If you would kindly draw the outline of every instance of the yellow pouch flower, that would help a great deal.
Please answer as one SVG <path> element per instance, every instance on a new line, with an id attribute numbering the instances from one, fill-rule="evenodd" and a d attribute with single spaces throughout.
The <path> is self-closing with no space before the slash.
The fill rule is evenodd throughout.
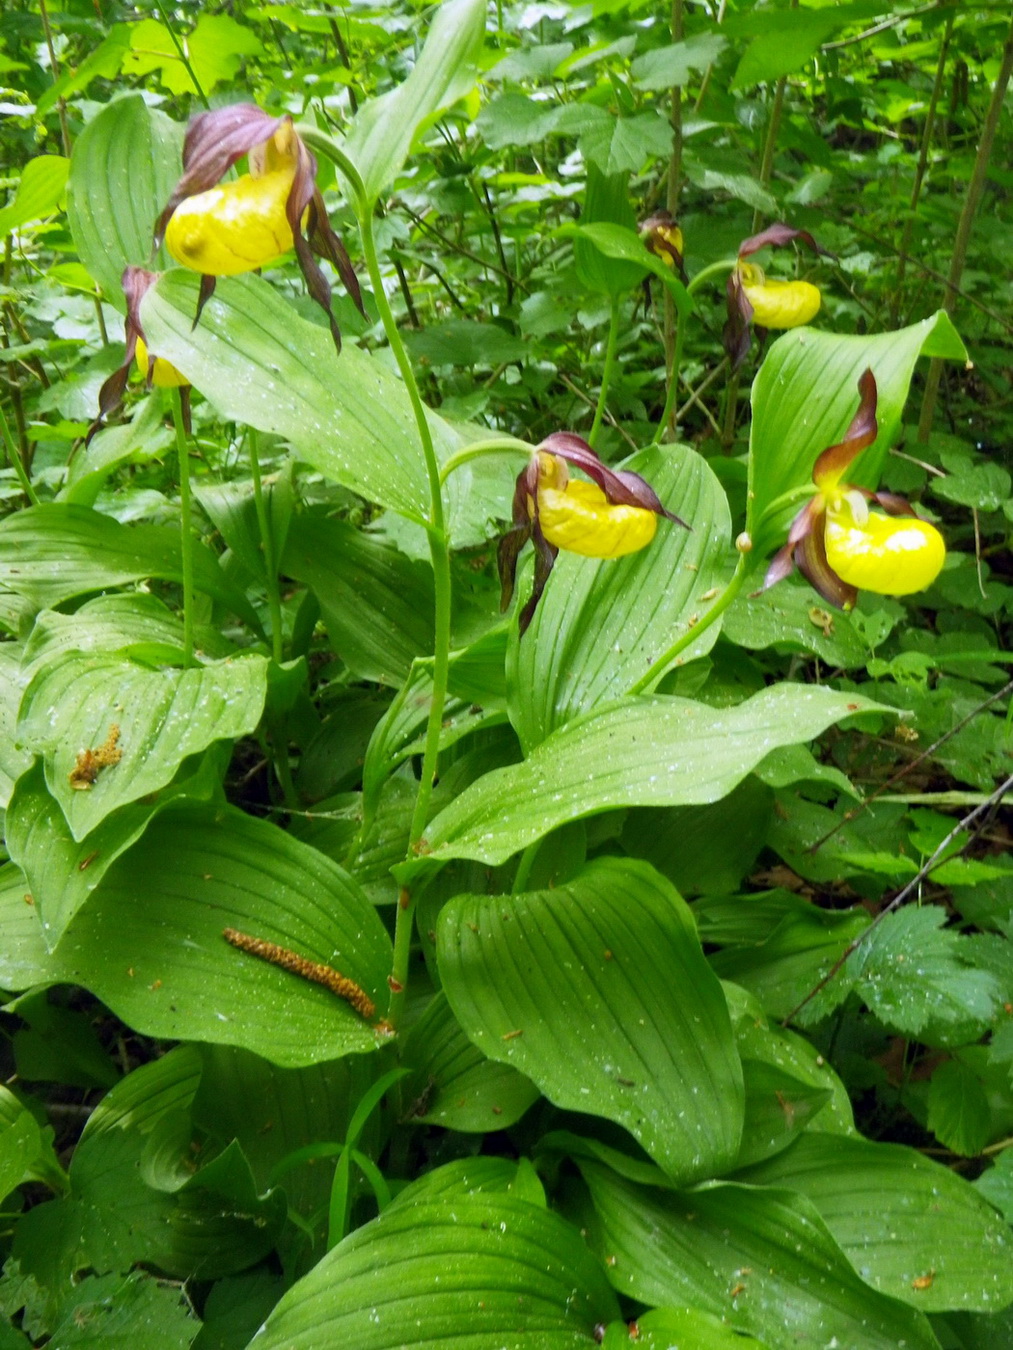
<path id="1" fill-rule="evenodd" d="M 176 208 L 166 227 L 165 245 L 172 257 L 182 265 L 206 275 L 230 277 L 266 266 L 290 250 L 295 243 L 286 215 L 286 207 L 294 175 L 294 166 L 255 177 L 249 174 L 185 199 Z"/>
<path id="2" fill-rule="evenodd" d="M 572 479 L 563 490 L 549 487 L 540 488 L 538 494 L 539 521 L 544 538 L 555 547 L 589 557 L 614 559 L 639 551 L 652 541 L 656 533 L 657 515 L 653 511 L 633 506 L 610 504 L 602 490 L 593 483 Z"/>
<path id="3" fill-rule="evenodd" d="M 845 582 L 858 588 L 886 595 L 907 595 L 924 589 L 932 584 L 941 571 L 945 558 L 945 544 L 939 531 L 929 522 L 913 516 L 888 516 L 879 512 L 867 512 L 864 521 L 847 495 L 827 509 L 824 537 L 827 560 L 835 573 Z"/>
<path id="4" fill-rule="evenodd" d="M 752 322 L 760 327 L 781 330 L 809 324 L 821 308 L 821 292 L 814 284 L 800 280 L 767 279 L 762 269 L 752 264 L 740 263 L 739 268 L 743 292 L 752 307 Z"/>
<path id="5" fill-rule="evenodd" d="M 189 381 L 169 362 L 162 358 L 155 357 L 151 383 L 158 388 L 180 388 L 189 387 Z M 143 377 L 147 377 L 150 363 L 148 350 L 143 338 L 137 336 L 135 348 L 135 359 L 138 369 Z"/>

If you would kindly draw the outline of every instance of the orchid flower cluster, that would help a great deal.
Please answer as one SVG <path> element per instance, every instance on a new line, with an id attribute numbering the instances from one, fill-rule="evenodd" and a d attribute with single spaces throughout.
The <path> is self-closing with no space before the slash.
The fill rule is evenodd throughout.
<path id="1" fill-rule="evenodd" d="M 362 297 L 348 253 L 330 225 L 316 180 L 316 161 L 286 116 L 272 117 L 252 105 L 242 104 L 197 115 L 185 138 L 182 175 L 158 221 L 154 236 L 180 264 L 202 274 L 195 326 L 218 278 L 259 269 L 294 249 L 311 294 L 327 314 L 337 349 L 341 337 L 331 310 L 329 285 L 313 253 L 329 259 L 361 311 Z M 942 567 L 946 549 L 939 533 L 900 497 L 847 485 L 842 478 L 858 454 L 877 438 L 877 385 L 871 369 L 859 381 L 860 406 L 842 441 L 820 454 L 813 468 L 814 495 L 798 514 L 766 574 L 765 588 L 788 576 L 796 566 L 828 602 L 850 609 L 860 588 L 887 594 L 906 594 L 930 585 Z M 616 559 L 641 551 L 654 540 L 659 516 L 684 528 L 691 528 L 666 508 L 640 474 L 606 466 L 586 441 L 570 432 L 557 432 L 542 441 L 515 482 L 512 527 L 499 543 L 498 560 L 504 611 L 513 597 L 519 555 L 529 540 L 535 549 L 533 590 L 518 615 L 522 633 L 530 622 L 560 550 L 598 559 Z M 722 340 L 734 368 L 749 350 L 752 330 L 787 329 L 810 323 L 821 307 L 821 291 L 809 281 L 769 279 L 752 257 L 764 247 L 800 242 L 817 255 L 830 256 L 807 231 L 778 223 L 743 241 L 726 285 L 727 317 Z M 158 276 L 138 266 L 124 272 L 127 353 L 125 363 L 104 385 L 100 398 L 102 417 L 120 400 L 134 358 L 150 386 L 189 388 L 185 377 L 164 359 L 149 354 L 140 320 L 140 302 Z M 668 211 L 657 211 L 640 226 L 644 246 L 685 281 L 683 233 Z M 245 154 L 249 170 L 233 181 L 221 180 Z"/>

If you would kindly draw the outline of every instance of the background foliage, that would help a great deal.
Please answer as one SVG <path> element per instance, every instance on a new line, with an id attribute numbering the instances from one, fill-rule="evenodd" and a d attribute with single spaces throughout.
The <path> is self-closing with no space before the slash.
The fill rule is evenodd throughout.
<path id="1" fill-rule="evenodd" d="M 128 1345 L 162 1349 L 622 1346 L 995 1349 L 1013 1341 L 1013 875 L 1003 812 L 988 808 L 939 848 L 1010 772 L 1012 216 L 1009 6 L 706 0 L 408 4 L 32 5 L 15 0 L 0 15 L 3 171 L 0 770 L 7 861 L 0 870 L 4 1084 L 0 1091 L 0 1349 Z M 120 413 L 88 440 L 102 383 L 122 361 L 122 266 L 151 264 L 151 228 L 179 175 L 183 130 L 193 112 L 240 101 L 293 115 L 317 153 L 325 196 L 362 279 L 367 318 L 340 292 L 341 356 L 291 260 L 221 285 L 195 328 L 196 278 L 173 267 L 144 301 L 148 343 L 194 383 L 192 437 L 184 435 L 167 392 L 135 380 Z M 819 452 L 844 434 L 867 365 L 880 383 L 880 434 L 856 480 L 907 495 L 944 530 L 951 553 L 932 588 L 906 601 L 866 594 L 844 615 L 796 578 L 755 593 Z M 590 435 L 607 462 L 629 461 L 693 530 L 662 523 L 652 547 L 617 563 L 561 555 L 527 634 L 499 613 L 494 546 L 508 519 L 520 448 L 562 429 Z M 721 353 L 725 278 L 742 239 L 778 219 L 812 232 L 831 258 L 785 249 L 763 257 L 770 275 L 810 277 L 824 292 L 816 327 L 759 342 L 736 373 Z M 342 970 L 378 1008 L 365 1018 L 326 988 L 228 945 L 230 927 Z M 636 223 L 667 206 L 683 227 L 688 288 L 636 239 Z M 120 758 L 77 791 L 71 777 L 116 726 Z M 422 432 L 446 475 L 434 506 Z M 907 903 L 871 922 L 913 880 Z"/>

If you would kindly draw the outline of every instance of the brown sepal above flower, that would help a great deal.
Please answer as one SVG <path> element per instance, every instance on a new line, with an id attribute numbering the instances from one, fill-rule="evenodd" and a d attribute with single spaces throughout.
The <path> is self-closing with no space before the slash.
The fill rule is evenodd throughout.
<path id="1" fill-rule="evenodd" d="M 238 104 L 194 116 L 188 128 L 183 147 L 184 171 L 155 226 L 155 248 L 161 245 L 171 216 L 185 199 L 212 189 L 244 154 L 249 156 L 251 171 L 261 168 L 268 142 L 292 122 L 291 116 L 272 117 L 253 104 Z M 316 179 L 317 161 L 303 141 L 291 130 L 294 173 L 284 210 L 293 239 L 293 246 L 310 294 L 326 313 L 335 346 L 340 352 L 341 334 L 331 309 L 331 287 L 313 253 L 330 260 L 359 311 L 366 317 L 360 286 L 346 248 L 331 226 Z M 216 276 L 203 274 L 194 327 L 216 286 Z"/>

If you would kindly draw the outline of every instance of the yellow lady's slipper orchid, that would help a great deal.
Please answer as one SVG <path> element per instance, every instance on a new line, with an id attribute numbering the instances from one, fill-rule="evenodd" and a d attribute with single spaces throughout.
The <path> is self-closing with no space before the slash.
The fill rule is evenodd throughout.
<path id="1" fill-rule="evenodd" d="M 940 573 L 945 559 L 945 544 L 937 528 L 916 515 L 907 501 L 898 496 L 847 485 L 842 477 L 860 452 L 875 441 L 878 433 L 876 414 L 878 391 L 873 373 L 867 369 L 859 380 L 860 406 L 842 441 L 821 453 L 812 472 L 817 492 L 793 520 L 786 543 L 774 557 L 765 578 L 764 589 L 785 578 L 796 566 L 827 601 L 847 610 L 854 606 L 859 588 L 888 595 L 905 595 L 928 588 Z M 870 501 L 883 508 L 879 511 L 869 509 Z"/>
<path id="2" fill-rule="evenodd" d="M 752 320 L 755 325 L 767 329 L 787 329 L 808 324 L 821 308 L 821 293 L 815 285 L 803 280 L 767 279 L 762 269 L 756 264 L 740 263 L 737 267 L 742 290 L 752 309 Z"/>
<path id="3" fill-rule="evenodd" d="M 156 357 L 152 364 L 144 338 L 137 336 L 135 347 L 135 362 L 142 376 L 147 379 L 151 366 L 151 383 L 158 388 L 178 388 L 189 387 L 189 381 L 169 362 L 163 358 Z"/>
<path id="4" fill-rule="evenodd" d="M 654 511 L 635 506 L 610 503 L 605 493 L 595 483 L 569 479 L 563 486 L 540 485 L 537 493 L 539 521 L 544 539 L 554 547 L 589 557 L 613 559 L 639 551 L 652 541 L 656 532 L 657 516 Z M 565 465 L 557 460 L 565 475 Z M 540 459 L 553 458 L 543 454 Z"/>
<path id="5" fill-rule="evenodd" d="M 670 268 L 674 270 L 685 280 L 684 259 L 684 242 L 682 230 L 669 211 L 659 209 L 641 223 L 639 229 L 640 237 L 647 248 L 651 252 Z"/>
<path id="6" fill-rule="evenodd" d="M 870 512 L 863 497 L 847 493 L 827 507 L 824 535 L 825 550 L 830 567 L 843 581 L 857 588 L 894 596 L 906 595 L 926 589 L 939 575 L 945 559 L 945 544 L 939 531 L 927 521 L 917 517 L 892 518 L 880 512 Z"/>
<path id="7" fill-rule="evenodd" d="M 817 253 L 829 256 L 816 242 L 810 233 L 782 224 L 776 224 L 741 243 L 736 264 L 729 276 L 726 288 L 728 316 L 723 335 L 725 348 L 734 365 L 738 366 L 745 357 L 751 344 L 751 325 L 763 335 L 769 329 L 783 330 L 810 323 L 821 307 L 821 292 L 809 281 L 767 278 L 762 267 L 745 260 L 765 246 L 780 246 L 799 239 Z"/>
<path id="8" fill-rule="evenodd" d="M 294 248 L 311 295 L 328 315 L 335 344 L 340 348 L 340 334 L 331 309 L 329 284 L 314 256 L 314 252 L 330 260 L 360 310 L 364 313 L 358 281 L 344 245 L 331 228 L 316 180 L 316 160 L 294 129 L 290 116 L 273 118 L 253 105 L 239 104 L 197 115 L 190 123 L 184 145 L 183 174 L 156 226 L 155 246 L 164 241 L 169 252 L 182 265 L 203 274 L 197 318 L 220 276 L 236 276 L 266 266 Z M 249 171 L 230 183 L 221 181 L 230 168 L 246 154 Z"/>
<path id="9" fill-rule="evenodd" d="M 646 480 L 631 471 L 608 469 L 583 439 L 571 433 L 555 433 L 544 440 L 517 480 L 513 508 L 514 526 L 500 542 L 498 558 L 502 589 L 502 607 L 505 611 L 512 597 L 519 552 L 530 538 L 535 546 L 535 575 L 532 595 L 519 616 L 522 633 L 529 623 L 560 549 L 598 559 L 616 559 L 644 549 L 654 538 L 659 514 L 682 525 L 686 524 L 666 510 Z M 590 482 L 570 478 L 568 464 L 581 468 L 591 478 Z"/>

